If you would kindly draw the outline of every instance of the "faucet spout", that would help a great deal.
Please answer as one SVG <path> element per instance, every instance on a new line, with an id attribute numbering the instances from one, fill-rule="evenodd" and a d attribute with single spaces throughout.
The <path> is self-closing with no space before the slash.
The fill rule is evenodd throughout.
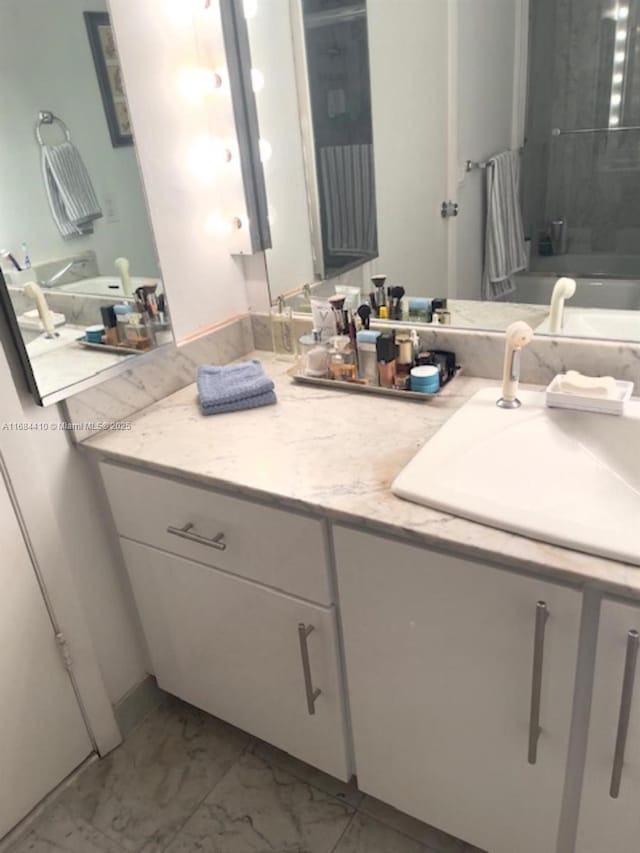
<path id="1" fill-rule="evenodd" d="M 576 280 L 566 277 L 561 277 L 556 283 L 553 290 L 550 306 L 550 316 L 549 320 L 550 330 L 551 334 L 557 334 L 561 332 L 564 324 L 564 308 L 565 300 L 570 298 L 575 294 L 576 288 Z"/>
<path id="2" fill-rule="evenodd" d="M 78 259 L 76 258 L 69 262 L 48 279 L 39 282 L 40 285 L 46 288 L 52 287 L 67 273 L 78 266 L 84 266 L 87 262 L 83 259 Z"/>
<path id="3" fill-rule="evenodd" d="M 516 321 L 509 326 L 506 331 L 502 394 L 496 405 L 501 408 L 512 409 L 520 407 L 521 403 L 517 397 L 520 374 L 520 361 L 522 349 L 530 343 L 534 335 L 533 330 L 525 321 Z"/>

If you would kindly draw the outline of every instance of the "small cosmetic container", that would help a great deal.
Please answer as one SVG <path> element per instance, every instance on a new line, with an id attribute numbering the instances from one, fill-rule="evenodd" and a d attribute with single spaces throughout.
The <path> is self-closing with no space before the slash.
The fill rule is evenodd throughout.
<path id="1" fill-rule="evenodd" d="M 322 378 L 326 378 L 328 374 L 329 364 L 329 348 L 327 344 L 322 342 L 320 330 L 314 329 L 310 335 L 305 335 L 299 338 L 300 362 L 299 364 L 301 372 L 308 376 Z"/>
<path id="2" fill-rule="evenodd" d="M 434 365 L 426 365 L 416 367 L 411 370 L 411 376 L 410 381 L 411 387 L 411 391 L 427 394 L 436 394 L 440 389 L 440 372 L 438 366 Z"/>
<path id="3" fill-rule="evenodd" d="M 88 343 L 97 344 L 102 344 L 102 339 L 106 329 L 101 325 L 94 325 L 85 328 L 85 338 Z"/>
<path id="4" fill-rule="evenodd" d="M 407 301 L 408 320 L 426 323 L 432 322 L 432 300 L 428 298 L 409 297 Z"/>

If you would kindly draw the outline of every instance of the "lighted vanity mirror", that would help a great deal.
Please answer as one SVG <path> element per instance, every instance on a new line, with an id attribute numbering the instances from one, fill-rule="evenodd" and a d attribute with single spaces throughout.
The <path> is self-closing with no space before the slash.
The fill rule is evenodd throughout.
<path id="1" fill-rule="evenodd" d="M 119 370 L 129 362 L 173 340 L 154 240 L 135 152 L 119 60 L 105 0 L 75 0 L 46 4 L 36 0 L 4 0 L 0 14 L 1 92 L 3 105 L 0 155 L 3 177 L 0 204 L 0 294 L 9 330 L 14 339 L 35 397 L 43 405 L 58 401 Z"/>
<path id="2" fill-rule="evenodd" d="M 451 325 L 501 330 L 515 319 L 526 319 L 538 332 L 640 341 L 640 66 L 635 58 L 640 47 L 640 0 L 603 3 L 599 0 L 430 0 L 258 0 L 246 4 L 273 243 L 267 255 L 271 299 L 284 294 L 297 311 L 309 311 L 308 284 L 317 295 L 333 294 L 336 283 L 358 286 L 363 302 L 369 299 L 372 275 L 385 274 L 387 286 L 404 288 L 406 298 L 447 298 Z M 550 328 L 552 290 L 561 275 L 576 279 L 575 293 L 566 300 L 558 328 Z M 497 227 L 490 231 L 496 252 L 487 252 L 487 212 Z M 500 153 L 510 151 L 512 157 L 495 164 Z M 520 189 L 509 194 L 509 180 Z M 344 269 L 335 260 L 342 253 Z"/>

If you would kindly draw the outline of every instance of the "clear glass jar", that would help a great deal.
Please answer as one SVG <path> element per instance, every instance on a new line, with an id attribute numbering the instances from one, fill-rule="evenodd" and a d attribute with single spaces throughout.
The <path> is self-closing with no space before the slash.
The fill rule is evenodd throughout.
<path id="1" fill-rule="evenodd" d="M 272 342 L 274 352 L 276 359 L 291 360 L 295 358 L 297 353 L 297 341 L 294 336 L 292 310 L 290 307 L 284 305 L 284 300 L 279 296 L 277 305 L 271 308 L 270 314 Z"/>
<path id="2" fill-rule="evenodd" d="M 329 369 L 329 346 L 321 341 L 321 334 L 318 330 L 314 329 L 311 334 L 302 336 L 299 340 L 299 347 L 300 353 L 299 364 L 299 368 L 301 372 L 308 376 L 320 378 L 327 378 Z"/>

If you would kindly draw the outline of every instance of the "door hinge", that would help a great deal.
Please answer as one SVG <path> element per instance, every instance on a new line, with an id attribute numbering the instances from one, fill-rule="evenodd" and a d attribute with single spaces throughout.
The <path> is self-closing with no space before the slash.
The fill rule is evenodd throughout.
<path id="1" fill-rule="evenodd" d="M 442 202 L 441 209 L 441 214 L 442 218 L 446 218 L 457 217 L 459 212 L 459 204 L 450 200 L 446 202 L 446 200 Z"/>
<path id="2" fill-rule="evenodd" d="M 55 637 L 59 649 L 63 664 L 68 671 L 72 671 L 73 663 L 69 648 L 65 637 L 62 632 L 56 632 Z"/>

